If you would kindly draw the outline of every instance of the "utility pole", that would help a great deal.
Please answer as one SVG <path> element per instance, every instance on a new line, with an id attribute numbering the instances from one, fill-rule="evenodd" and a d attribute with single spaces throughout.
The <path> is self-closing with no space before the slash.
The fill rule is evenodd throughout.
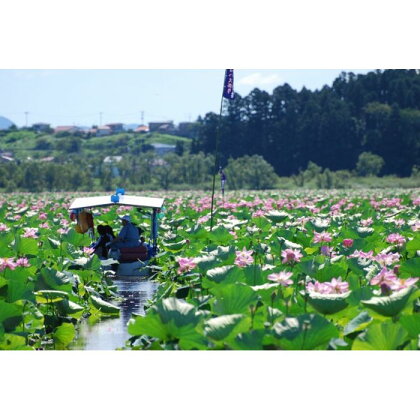
<path id="1" fill-rule="evenodd" d="M 141 125 L 144 125 L 144 111 L 141 111 Z"/>
<path id="2" fill-rule="evenodd" d="M 28 116 L 29 112 L 27 111 L 25 111 L 25 127 L 28 127 Z"/>

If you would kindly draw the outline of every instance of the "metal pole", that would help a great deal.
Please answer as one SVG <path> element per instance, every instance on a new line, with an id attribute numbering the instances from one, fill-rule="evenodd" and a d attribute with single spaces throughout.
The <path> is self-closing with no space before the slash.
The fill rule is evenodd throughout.
<path id="1" fill-rule="evenodd" d="M 220 108 L 219 118 L 216 135 L 215 156 L 215 161 L 213 177 L 212 188 L 211 210 L 210 229 L 211 232 L 213 228 L 213 217 L 214 199 L 215 185 L 216 173 L 218 172 L 217 167 L 218 169 L 218 157 L 220 137 L 220 128 L 222 116 L 223 102 L 223 95 L 222 93 Z"/>

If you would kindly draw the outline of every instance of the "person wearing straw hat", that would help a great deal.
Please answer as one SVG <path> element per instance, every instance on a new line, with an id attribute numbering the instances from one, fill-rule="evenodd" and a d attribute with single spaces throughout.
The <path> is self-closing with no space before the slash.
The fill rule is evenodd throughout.
<path id="1" fill-rule="evenodd" d="M 116 238 L 112 240 L 111 245 L 111 249 L 116 249 L 136 247 L 140 245 L 139 239 L 140 237 L 139 233 L 138 228 L 131 223 L 131 219 L 129 215 L 124 215 L 126 216 L 120 217 L 123 227 L 120 232 Z"/>

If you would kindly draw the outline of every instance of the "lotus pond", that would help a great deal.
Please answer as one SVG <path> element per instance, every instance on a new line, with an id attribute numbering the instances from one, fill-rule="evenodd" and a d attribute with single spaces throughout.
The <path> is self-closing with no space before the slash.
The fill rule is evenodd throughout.
<path id="1" fill-rule="evenodd" d="M 91 238 L 76 233 L 74 223 L 69 218 L 68 205 L 77 194 L 5 194 L 0 202 L 0 350 L 96 348 L 117 323 L 122 338 L 115 348 L 167 350 L 181 349 L 288 350 L 418 350 L 420 346 L 420 293 L 418 286 L 420 271 L 420 190 L 244 192 L 232 193 L 217 201 L 213 229 L 210 230 L 210 196 L 205 193 L 163 193 L 154 195 L 165 197 L 165 208 L 159 219 L 159 253 L 152 263 L 146 294 L 127 312 L 124 305 L 124 291 L 130 290 L 105 269 L 89 247 Z M 117 231 L 121 228 L 116 217 L 121 213 L 130 213 L 134 222 L 150 233 L 150 216 L 148 212 L 121 206 L 95 210 L 95 224 L 108 223 Z"/>

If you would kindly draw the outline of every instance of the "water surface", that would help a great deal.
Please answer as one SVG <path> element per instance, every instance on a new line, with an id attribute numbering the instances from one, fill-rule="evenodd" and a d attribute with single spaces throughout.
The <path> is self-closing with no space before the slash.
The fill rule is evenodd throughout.
<path id="1" fill-rule="evenodd" d="M 127 323 L 133 313 L 145 315 L 144 306 L 148 300 L 152 298 L 157 288 L 157 284 L 148 280 L 114 280 L 114 285 L 116 285 L 118 295 L 124 299 L 121 301 L 113 301 L 112 303 L 120 307 L 120 316 L 112 318 L 103 318 L 93 325 L 89 325 L 88 320 L 81 321 L 78 337 L 71 349 L 96 350 L 114 350 L 118 348 L 124 347 L 126 341 L 130 336 L 127 331 Z"/>

